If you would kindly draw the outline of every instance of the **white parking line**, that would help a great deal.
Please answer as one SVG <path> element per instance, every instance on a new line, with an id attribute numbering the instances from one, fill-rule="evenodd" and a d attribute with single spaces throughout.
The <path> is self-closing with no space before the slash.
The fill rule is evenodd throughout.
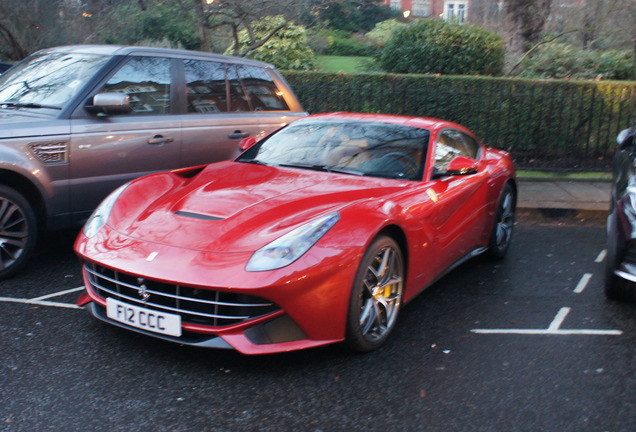
<path id="1" fill-rule="evenodd" d="M 559 311 L 547 329 L 472 329 L 471 332 L 479 334 L 508 334 L 531 335 L 595 335 L 616 336 L 624 334 L 621 330 L 605 330 L 583 329 L 560 329 L 560 327 L 570 311 L 570 307 L 562 307 Z"/>
<path id="2" fill-rule="evenodd" d="M 41 306 L 48 306 L 65 308 L 76 309 L 81 309 L 80 307 L 74 304 L 64 303 L 45 301 L 35 301 L 31 299 L 14 298 L 6 297 L 0 297 L 0 302 L 9 302 L 16 303 L 29 304 Z"/>
<path id="3" fill-rule="evenodd" d="M 56 297 L 75 292 L 83 290 L 84 288 L 83 286 L 74 288 L 62 291 L 55 292 L 50 294 L 30 299 L 20 298 L 4 297 L 0 297 L 0 302 L 5 302 L 27 304 L 42 306 L 47 306 L 64 308 L 75 309 L 81 309 L 80 307 L 74 304 L 65 303 L 59 302 L 45 301 L 45 299 Z"/>
<path id="4" fill-rule="evenodd" d="M 573 292 L 578 294 L 582 292 L 586 287 L 593 275 L 592 273 L 585 273 L 582 277 Z"/>
<path id="5" fill-rule="evenodd" d="M 33 301 L 38 301 L 54 297 L 63 295 L 74 292 L 80 291 L 84 289 L 84 286 L 74 288 L 63 291 L 57 292 L 43 296 L 31 299 Z"/>
<path id="6" fill-rule="evenodd" d="M 597 263 L 603 262 L 607 254 L 607 250 L 602 250 L 597 257 L 595 261 Z"/>
<path id="7" fill-rule="evenodd" d="M 557 331 L 569 313 L 571 309 L 572 308 L 566 307 L 562 307 L 559 311 L 551 323 L 548 328 L 548 331 Z"/>

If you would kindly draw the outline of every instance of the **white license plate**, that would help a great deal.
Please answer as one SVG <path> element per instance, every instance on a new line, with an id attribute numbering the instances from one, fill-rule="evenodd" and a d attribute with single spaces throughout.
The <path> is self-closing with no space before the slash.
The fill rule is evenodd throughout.
<path id="1" fill-rule="evenodd" d="M 107 316 L 116 321 L 141 329 L 157 333 L 179 337 L 181 336 L 181 316 L 144 308 L 131 305 L 111 298 L 107 298 Z"/>

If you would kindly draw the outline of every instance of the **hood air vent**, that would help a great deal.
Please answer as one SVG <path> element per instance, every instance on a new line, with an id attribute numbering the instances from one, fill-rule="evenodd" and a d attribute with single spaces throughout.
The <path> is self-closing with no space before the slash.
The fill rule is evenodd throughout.
<path id="1" fill-rule="evenodd" d="M 176 211 L 175 214 L 180 216 L 187 217 L 204 220 L 213 221 L 219 221 L 225 219 L 223 218 L 207 215 L 183 211 Z"/>

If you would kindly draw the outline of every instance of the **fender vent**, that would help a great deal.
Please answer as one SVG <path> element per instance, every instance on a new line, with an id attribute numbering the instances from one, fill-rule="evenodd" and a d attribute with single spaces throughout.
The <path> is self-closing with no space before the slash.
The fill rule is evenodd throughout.
<path id="1" fill-rule="evenodd" d="M 48 142 L 46 143 L 35 143 L 29 144 L 29 148 L 37 157 L 41 161 L 46 164 L 53 164 L 66 163 L 68 160 L 68 142 Z"/>

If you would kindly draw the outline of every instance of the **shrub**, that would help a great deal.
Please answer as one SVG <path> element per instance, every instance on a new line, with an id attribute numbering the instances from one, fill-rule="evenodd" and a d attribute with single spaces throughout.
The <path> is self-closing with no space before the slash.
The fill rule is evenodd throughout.
<path id="1" fill-rule="evenodd" d="M 441 20 L 419 20 L 405 28 L 394 33 L 379 56 L 378 61 L 383 70 L 390 72 L 403 73 L 410 73 L 464 75 L 501 75 L 503 70 L 504 58 L 503 42 L 500 36 L 477 27 L 446 22 Z"/>
<path id="2" fill-rule="evenodd" d="M 625 80 L 634 78 L 634 61 L 632 53 L 628 50 L 619 51 L 615 50 L 602 52 L 586 50 L 564 43 L 551 43 L 542 46 L 535 51 L 532 56 L 525 60 L 520 66 L 520 76 L 532 78 L 608 79 Z"/>
<path id="3" fill-rule="evenodd" d="M 395 19 L 389 19 L 376 24 L 376 26 L 369 32 L 365 36 L 371 40 L 379 47 L 384 47 L 389 40 L 393 34 L 399 30 L 404 29 L 407 25 Z"/>
<path id="4" fill-rule="evenodd" d="M 315 47 L 316 51 L 326 55 L 341 56 L 366 56 L 370 55 L 371 47 L 370 49 L 371 42 L 362 35 L 340 30 L 322 30 L 312 37 L 311 45 Z M 316 48 L 320 48 L 320 41 L 327 45 L 321 50 L 316 50 Z"/>
<path id="5" fill-rule="evenodd" d="M 273 16 L 252 22 L 252 30 L 257 40 L 261 40 L 271 33 L 272 29 L 284 24 L 286 25 L 260 47 L 254 50 L 249 51 L 250 39 L 248 32 L 244 29 L 239 34 L 240 52 L 253 59 L 270 63 L 281 69 L 304 70 L 310 70 L 315 68 L 315 56 L 308 43 L 304 27 L 287 22 L 283 16 Z M 230 46 L 225 53 L 229 55 L 234 54 Z"/>

